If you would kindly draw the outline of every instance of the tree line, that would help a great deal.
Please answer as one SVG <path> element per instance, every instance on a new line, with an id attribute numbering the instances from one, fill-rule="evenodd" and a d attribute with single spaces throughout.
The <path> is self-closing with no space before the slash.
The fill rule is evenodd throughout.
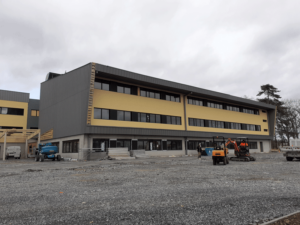
<path id="1" fill-rule="evenodd" d="M 279 145 L 288 145 L 291 138 L 295 139 L 299 138 L 300 122 L 300 100 L 291 100 L 289 99 L 285 100 L 281 100 L 281 96 L 279 94 L 280 91 L 271 84 L 261 85 L 261 89 L 257 95 L 258 96 L 262 96 L 262 98 L 258 98 L 257 101 L 266 103 L 271 104 L 276 106 L 276 122 L 274 139 L 272 143 L 272 148 L 278 148 Z"/>

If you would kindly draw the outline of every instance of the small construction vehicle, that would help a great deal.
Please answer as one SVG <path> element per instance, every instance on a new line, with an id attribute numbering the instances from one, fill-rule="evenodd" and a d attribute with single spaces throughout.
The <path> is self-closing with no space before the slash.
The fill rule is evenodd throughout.
<path id="1" fill-rule="evenodd" d="M 287 161 L 293 161 L 294 158 L 298 160 L 300 160 L 300 139 L 291 139 L 290 142 L 290 146 L 286 146 L 282 147 L 279 148 L 282 153 L 283 151 L 283 154 L 286 158 Z"/>
<path id="2" fill-rule="evenodd" d="M 47 144 L 39 144 L 37 150 L 36 148 L 35 157 L 35 161 L 38 161 L 43 162 L 45 158 L 46 159 L 52 159 L 52 161 L 55 161 L 56 158 L 58 162 L 59 161 L 61 160 L 61 156 L 57 154 L 58 152 L 58 148 L 50 143 L 45 143 Z"/>
<path id="3" fill-rule="evenodd" d="M 235 157 L 230 157 L 230 160 L 235 161 L 255 161 L 256 159 L 250 155 L 249 148 L 249 142 L 247 137 L 238 137 L 237 139 L 240 144 L 238 147 L 237 142 L 238 141 L 232 140 L 230 139 L 232 138 L 228 138 L 228 142 L 224 145 L 227 146 L 230 144 L 233 144 L 234 148 L 234 151 Z"/>
<path id="4" fill-rule="evenodd" d="M 5 158 L 8 159 L 10 157 L 14 157 L 16 159 L 20 159 L 21 157 L 21 147 L 19 146 L 10 146 L 6 148 L 6 154 Z"/>
<path id="5" fill-rule="evenodd" d="M 213 136 L 213 145 L 214 149 L 212 152 L 213 165 L 220 164 L 218 163 L 223 162 L 223 165 L 229 164 L 228 156 L 228 148 L 226 148 L 225 143 L 225 138 L 222 136 Z"/>

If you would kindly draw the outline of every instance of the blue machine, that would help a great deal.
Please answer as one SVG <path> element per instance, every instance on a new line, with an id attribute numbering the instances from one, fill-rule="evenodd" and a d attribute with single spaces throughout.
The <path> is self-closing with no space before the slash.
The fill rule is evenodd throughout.
<path id="1" fill-rule="evenodd" d="M 58 152 L 58 148 L 50 143 L 45 143 L 47 144 L 39 144 L 35 154 L 35 161 L 38 161 L 43 162 L 45 158 L 46 159 L 52 159 L 54 162 L 56 158 L 58 162 L 59 161 L 61 160 L 61 156 L 57 154 Z"/>
<path id="2" fill-rule="evenodd" d="M 207 147 L 206 146 L 205 151 L 207 155 L 208 156 L 212 156 L 212 151 L 215 149 L 212 147 Z"/>

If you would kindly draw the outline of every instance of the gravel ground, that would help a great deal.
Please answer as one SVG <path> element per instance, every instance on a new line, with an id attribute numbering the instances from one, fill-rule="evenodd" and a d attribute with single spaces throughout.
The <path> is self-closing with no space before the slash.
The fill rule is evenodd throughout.
<path id="1" fill-rule="evenodd" d="M 204 157 L 200 162 L 196 157 L 160 158 L 141 159 L 128 161 L 69 162 L 58 162 L 46 161 L 42 163 L 31 160 L 11 160 L 0 163 L 0 224 L 136 224 L 254 224 L 273 219 L 300 210 L 300 161 L 287 162 L 281 153 L 255 154 L 257 161 L 253 162 L 232 162 L 228 165 L 213 166 L 211 157 Z"/>

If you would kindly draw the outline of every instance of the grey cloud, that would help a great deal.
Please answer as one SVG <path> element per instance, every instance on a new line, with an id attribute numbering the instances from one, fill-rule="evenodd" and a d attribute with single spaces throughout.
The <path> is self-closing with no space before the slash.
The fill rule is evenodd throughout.
<path id="1" fill-rule="evenodd" d="M 19 2 L 17 9 L 13 1 L 4 1 L 0 3 L 0 73 L 1 79 L 0 88 L 33 93 L 31 97 L 38 98 L 36 89 L 44 79 L 48 72 L 63 73 L 90 62 L 95 62 L 139 73 L 239 96 L 255 97 L 261 84 L 270 83 L 279 88 L 284 98 L 298 98 L 299 57 L 300 53 L 299 44 L 300 2 L 296 0 L 284 1 L 272 0 L 258 1 L 235 0 L 223 1 L 170 1 L 137 1 L 92 1 L 79 2 L 43 1 Z"/>

